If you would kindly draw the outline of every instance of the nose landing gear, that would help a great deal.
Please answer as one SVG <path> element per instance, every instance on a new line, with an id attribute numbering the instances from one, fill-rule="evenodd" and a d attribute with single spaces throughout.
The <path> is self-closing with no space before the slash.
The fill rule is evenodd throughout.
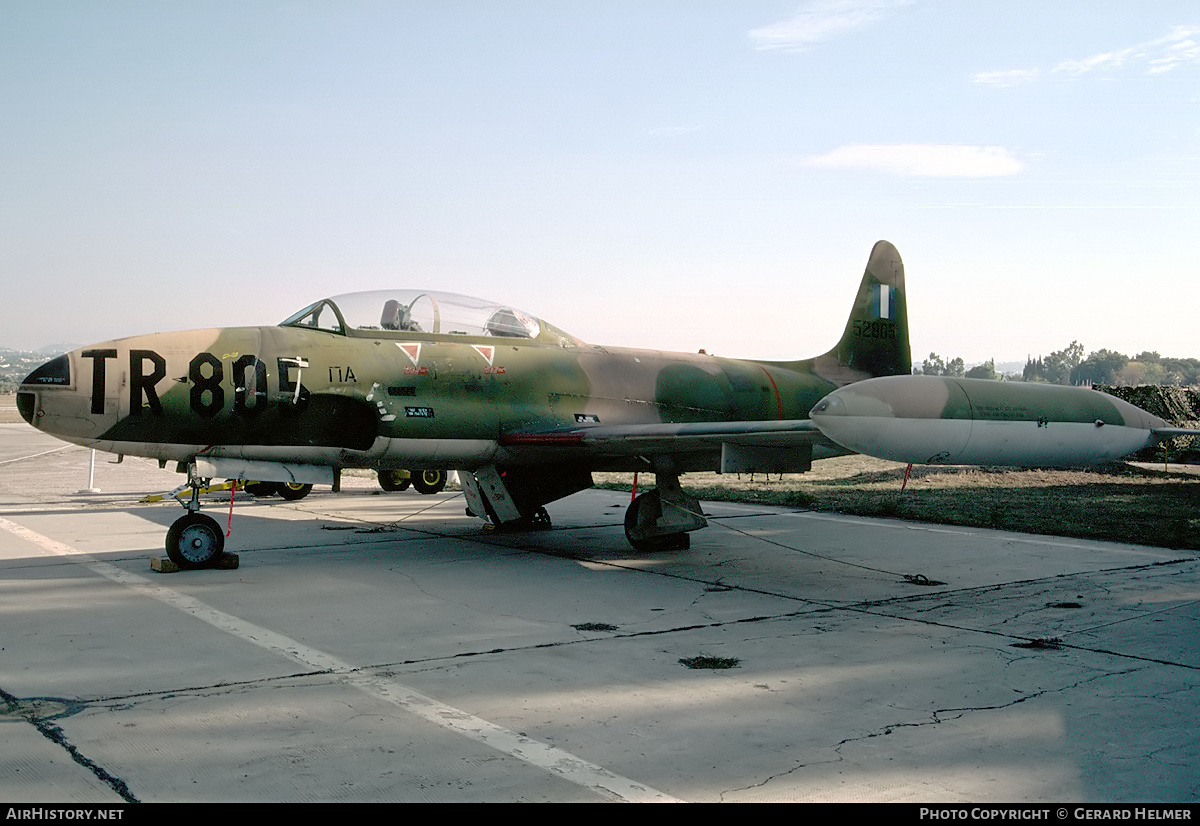
<path id="1" fill-rule="evenodd" d="M 196 477 L 194 465 L 189 465 L 188 482 L 193 494 L 184 505 L 188 512 L 173 523 L 166 536 L 165 549 L 170 560 L 181 569 L 192 570 L 213 567 L 223 552 L 225 535 L 217 522 L 210 517 L 200 513 L 199 491 L 207 482 Z"/>
<path id="2" fill-rule="evenodd" d="M 223 552 L 224 542 L 224 535 L 218 523 L 209 516 L 196 512 L 190 512 L 174 522 L 168 532 L 165 543 L 168 556 L 179 568 L 189 570 L 210 567 Z"/>

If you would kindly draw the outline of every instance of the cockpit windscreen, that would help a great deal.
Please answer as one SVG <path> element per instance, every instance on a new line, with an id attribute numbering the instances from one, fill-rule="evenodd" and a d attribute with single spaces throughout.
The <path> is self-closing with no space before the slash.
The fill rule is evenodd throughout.
<path id="1" fill-rule="evenodd" d="M 346 294 L 325 299 L 308 306 L 282 322 L 280 326 L 303 327 L 344 334 L 354 331 L 386 331 L 498 337 L 536 338 L 542 329 L 538 319 L 515 308 L 489 301 L 445 292 L 414 290 L 384 290 Z"/>

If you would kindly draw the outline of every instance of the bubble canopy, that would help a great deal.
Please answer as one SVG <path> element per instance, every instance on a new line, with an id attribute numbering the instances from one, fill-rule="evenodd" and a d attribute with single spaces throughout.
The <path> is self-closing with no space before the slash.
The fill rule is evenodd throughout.
<path id="1" fill-rule="evenodd" d="M 537 318 L 510 306 L 482 299 L 434 290 L 398 289 L 351 293 L 323 299 L 308 306 L 281 322 L 279 326 L 319 330 L 344 335 L 354 335 L 359 332 L 395 332 L 535 339 L 541 334 L 542 324 Z"/>

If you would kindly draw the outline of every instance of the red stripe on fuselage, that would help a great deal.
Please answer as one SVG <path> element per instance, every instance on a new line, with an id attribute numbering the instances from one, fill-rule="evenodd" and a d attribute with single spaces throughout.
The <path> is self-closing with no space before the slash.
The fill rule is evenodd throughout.
<path id="1" fill-rule="evenodd" d="M 782 421 L 783 417 L 782 401 L 779 389 L 774 379 L 766 368 L 760 365 L 760 369 L 762 369 L 770 381 L 775 393 L 777 401 L 777 418 Z"/>

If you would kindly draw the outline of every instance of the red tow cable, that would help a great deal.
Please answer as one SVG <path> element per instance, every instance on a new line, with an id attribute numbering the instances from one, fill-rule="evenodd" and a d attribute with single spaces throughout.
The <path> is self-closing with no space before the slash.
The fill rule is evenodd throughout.
<path id="1" fill-rule="evenodd" d="M 231 536 L 231 529 L 234 498 L 237 488 L 238 481 L 234 479 L 231 489 L 231 494 L 228 519 L 227 524 L 227 530 L 226 537 Z"/>

